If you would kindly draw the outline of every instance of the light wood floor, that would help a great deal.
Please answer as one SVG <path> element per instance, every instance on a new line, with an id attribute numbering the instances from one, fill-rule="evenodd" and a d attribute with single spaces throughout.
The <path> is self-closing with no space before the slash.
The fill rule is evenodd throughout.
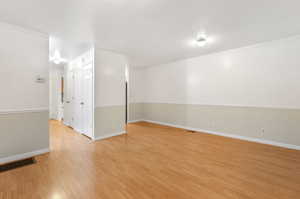
<path id="1" fill-rule="evenodd" d="M 178 129 L 146 123 L 131 124 L 128 128 L 129 134 L 116 137 L 96 142 L 92 142 L 85 137 L 77 134 L 70 129 L 57 122 L 50 121 L 51 133 L 51 153 L 37 157 L 37 164 L 2 173 L 0 173 L 0 198 L 11 198 L 80 199 L 178 199 L 294 199 L 300 198 L 300 152 L 296 151 L 200 133 L 193 133 Z"/>

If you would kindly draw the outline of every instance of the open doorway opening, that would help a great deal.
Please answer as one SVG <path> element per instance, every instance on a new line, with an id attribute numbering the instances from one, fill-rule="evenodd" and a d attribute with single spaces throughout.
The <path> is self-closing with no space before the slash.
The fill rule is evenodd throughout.
<path id="1" fill-rule="evenodd" d="M 125 85 L 125 123 L 127 126 L 128 122 L 128 83 L 126 80 Z"/>
<path id="2" fill-rule="evenodd" d="M 63 65 L 58 64 L 60 65 L 52 64 L 51 62 L 50 69 L 50 75 L 49 80 L 50 92 L 49 97 L 50 95 L 49 105 L 50 103 L 50 109 L 49 113 L 50 115 L 50 119 L 55 120 L 62 122 L 64 118 L 64 72 Z"/>
<path id="3" fill-rule="evenodd" d="M 86 52 L 69 62 L 65 69 L 66 84 L 65 85 L 66 100 L 65 107 L 65 117 L 64 124 L 71 127 L 78 132 L 94 140 L 94 91 L 93 87 L 94 81 L 94 76 L 93 49 Z"/>
<path id="4" fill-rule="evenodd" d="M 67 59 L 63 59 L 60 51 L 65 48 L 55 39 L 50 39 L 50 79 L 50 118 L 58 121 L 64 125 L 72 128 L 78 133 L 86 136 L 91 139 L 95 139 L 94 132 L 94 50 L 92 47 L 88 50 L 82 50 L 74 56 L 72 56 Z"/>

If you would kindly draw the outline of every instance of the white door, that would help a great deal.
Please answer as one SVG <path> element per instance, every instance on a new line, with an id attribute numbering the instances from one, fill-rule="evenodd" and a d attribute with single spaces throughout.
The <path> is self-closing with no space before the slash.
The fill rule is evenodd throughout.
<path id="1" fill-rule="evenodd" d="M 81 112 L 82 114 L 82 133 L 91 138 L 93 138 L 93 75 L 92 64 L 90 64 L 85 66 L 82 72 L 82 88 L 81 86 L 82 92 Z"/>
<path id="2" fill-rule="evenodd" d="M 74 127 L 73 126 L 73 108 L 72 103 L 73 105 L 74 85 L 74 79 L 73 73 L 72 71 L 68 71 L 65 75 L 66 79 L 65 84 L 65 92 L 64 109 L 64 123 L 68 126 Z"/>
<path id="3" fill-rule="evenodd" d="M 85 135 L 91 138 L 94 138 L 93 133 L 93 116 L 94 112 L 93 107 L 93 63 L 92 59 L 86 59 L 78 58 L 71 63 L 72 72 L 68 71 L 66 75 L 66 81 L 67 87 L 66 89 L 67 93 L 65 107 L 65 114 L 66 124 L 73 127 L 77 132 Z"/>
<path id="4" fill-rule="evenodd" d="M 78 132 L 87 136 L 91 138 L 93 138 L 93 78 L 92 65 L 87 65 L 75 71 L 74 76 L 74 129 Z"/>
<path id="5" fill-rule="evenodd" d="M 82 133 L 83 131 L 83 123 L 82 106 L 82 100 L 83 96 L 82 83 L 83 85 L 82 78 L 83 76 L 82 71 L 81 69 L 77 69 L 74 73 L 74 101 L 73 105 L 74 111 L 74 129 L 79 132 Z"/>

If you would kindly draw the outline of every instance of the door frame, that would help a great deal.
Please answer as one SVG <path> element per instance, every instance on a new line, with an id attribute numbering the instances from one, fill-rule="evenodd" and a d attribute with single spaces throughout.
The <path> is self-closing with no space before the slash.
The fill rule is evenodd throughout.
<path id="1" fill-rule="evenodd" d="M 72 94 L 71 105 L 72 103 L 72 110 L 70 114 L 72 115 L 72 118 L 75 118 L 75 104 L 74 100 L 75 90 L 75 73 L 79 70 L 86 70 L 81 68 L 87 65 L 91 65 L 92 69 L 91 68 L 92 76 L 92 99 L 91 105 L 92 103 L 91 112 L 92 126 L 92 130 L 90 139 L 95 140 L 95 131 L 94 133 L 95 125 L 94 119 L 95 111 L 95 93 L 95 74 L 94 76 L 95 72 L 94 63 L 95 65 L 94 58 L 94 48 L 93 48 L 88 51 L 82 54 L 71 61 L 70 61 L 65 69 L 65 76 L 72 74 L 72 85 L 66 85 L 69 83 L 65 81 L 65 93 L 70 92 L 68 89 L 72 88 L 73 89 Z M 72 124 L 70 124 L 64 123 L 67 125 L 71 127 L 77 131 L 75 132 L 77 132 L 84 135 L 84 133 L 79 131 L 83 130 L 75 128 L 76 126 L 72 120 Z M 85 57 L 89 57 L 87 62 L 82 61 Z M 65 108 L 64 111 L 66 110 Z"/>

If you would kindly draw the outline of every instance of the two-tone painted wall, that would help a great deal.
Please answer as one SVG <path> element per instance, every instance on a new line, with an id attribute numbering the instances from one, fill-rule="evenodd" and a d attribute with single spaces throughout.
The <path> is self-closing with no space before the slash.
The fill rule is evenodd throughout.
<path id="1" fill-rule="evenodd" d="M 11 25 L 0 23 L 0 105 L 0 163 L 11 161 L 42 153 L 49 151 L 49 144 L 48 121 L 49 115 L 48 111 L 49 97 L 49 86 L 48 81 L 49 77 L 48 66 L 48 37 L 39 33 L 30 31 Z M 39 83 L 36 81 L 38 77 L 45 78 L 45 82 Z"/>
<path id="2" fill-rule="evenodd" d="M 129 70 L 129 122 L 138 121 L 145 117 L 144 116 L 143 104 L 145 96 L 144 96 L 146 92 L 144 87 L 145 83 L 144 76 L 144 68 L 137 68 L 131 67 Z"/>
<path id="3" fill-rule="evenodd" d="M 116 53 L 108 51 L 103 50 L 95 49 L 95 73 L 94 71 L 95 79 L 95 91 L 94 89 L 95 97 L 95 140 L 102 139 L 108 137 L 125 133 L 125 70 L 128 63 L 126 56 Z"/>
<path id="4" fill-rule="evenodd" d="M 132 79 L 131 85 L 137 84 L 142 85 L 143 89 L 137 88 L 132 91 L 131 102 L 131 120 L 145 120 L 217 134 L 300 149 L 300 88 L 299 84 L 300 70 L 300 61 L 299 57 L 300 47 L 300 36 L 279 40 L 256 45 L 198 57 L 161 65 L 139 69 L 133 69 L 130 73 L 143 78 L 136 77 Z"/>

